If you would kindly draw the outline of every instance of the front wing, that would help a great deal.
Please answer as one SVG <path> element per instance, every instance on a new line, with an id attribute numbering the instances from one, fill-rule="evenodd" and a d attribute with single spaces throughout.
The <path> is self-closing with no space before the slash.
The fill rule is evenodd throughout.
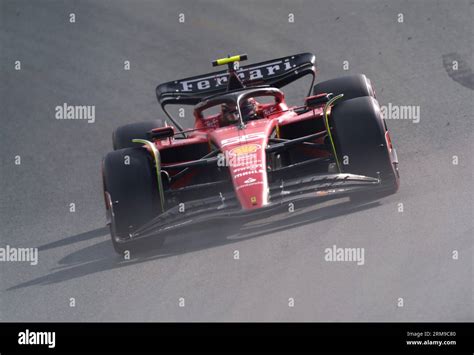
<path id="1" fill-rule="evenodd" d="M 383 192 L 386 188 L 380 178 L 369 177 L 360 175 L 339 173 L 335 174 L 322 174 L 301 178 L 288 179 L 277 183 L 270 184 L 270 203 L 263 207 L 252 210 L 243 210 L 233 193 L 221 194 L 198 200 L 186 202 L 184 212 L 181 212 L 180 206 L 176 206 L 167 210 L 137 229 L 126 239 L 117 238 L 116 243 L 125 243 L 132 242 L 138 239 L 150 238 L 159 234 L 166 233 L 200 223 L 220 219 L 254 219 L 261 218 L 287 208 L 289 203 L 311 200 L 321 202 L 331 199 L 343 197 L 356 193 L 362 193 Z M 110 211 L 109 220 L 114 225 L 113 220 L 114 216 L 113 207 Z"/>

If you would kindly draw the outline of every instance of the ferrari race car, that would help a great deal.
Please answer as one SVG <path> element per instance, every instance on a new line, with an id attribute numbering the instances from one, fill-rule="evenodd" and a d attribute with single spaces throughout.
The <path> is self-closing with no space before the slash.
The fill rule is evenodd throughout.
<path id="1" fill-rule="evenodd" d="M 115 250 L 120 254 L 151 238 L 159 247 L 169 233 L 194 224 L 222 218 L 258 217 L 304 200 L 317 202 L 339 197 L 363 198 L 379 198 L 396 192 L 399 185 L 398 159 L 371 82 L 365 75 L 351 75 L 314 84 L 316 75 L 315 56 L 309 52 L 240 67 L 240 62 L 248 58 L 245 54 L 219 59 L 213 62 L 213 66 L 228 65 L 226 70 L 169 82 L 156 86 L 156 96 L 168 119 L 128 124 L 116 129 L 113 134 L 113 152 L 108 153 L 102 163 L 103 186 L 108 223 Z M 281 88 L 306 75 L 312 75 L 310 91 L 301 106 L 289 107 Z M 193 105 L 195 123 L 193 129 L 184 129 L 165 107 L 171 105 Z"/>

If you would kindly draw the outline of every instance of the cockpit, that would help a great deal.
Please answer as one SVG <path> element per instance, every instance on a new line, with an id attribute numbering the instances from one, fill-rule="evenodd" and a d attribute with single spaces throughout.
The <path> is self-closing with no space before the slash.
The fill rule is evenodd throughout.
<path id="1" fill-rule="evenodd" d="M 279 89 L 268 87 L 261 87 L 252 89 L 238 90 L 206 98 L 195 107 L 194 114 L 198 125 L 207 128 L 218 128 L 233 125 L 244 125 L 249 121 L 267 118 L 287 109 L 284 99 L 284 95 Z"/>

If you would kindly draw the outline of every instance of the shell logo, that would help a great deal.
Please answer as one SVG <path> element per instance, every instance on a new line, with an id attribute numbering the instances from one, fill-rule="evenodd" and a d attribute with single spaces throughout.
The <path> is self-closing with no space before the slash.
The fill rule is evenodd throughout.
<path id="1" fill-rule="evenodd" d="M 248 145 L 243 145 L 232 149 L 230 152 L 231 155 L 235 155 L 237 156 L 251 154 L 257 152 L 260 148 L 261 146 L 257 144 L 246 144 Z"/>

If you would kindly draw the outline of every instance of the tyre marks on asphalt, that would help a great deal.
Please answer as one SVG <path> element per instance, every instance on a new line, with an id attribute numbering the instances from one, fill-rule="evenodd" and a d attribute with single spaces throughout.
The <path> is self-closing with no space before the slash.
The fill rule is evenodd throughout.
<path id="1" fill-rule="evenodd" d="M 463 59 L 459 53 L 452 52 L 454 53 L 449 53 L 442 56 L 443 61 L 443 65 L 447 72 L 450 78 L 467 88 L 474 90 L 474 74 L 469 64 Z"/>

